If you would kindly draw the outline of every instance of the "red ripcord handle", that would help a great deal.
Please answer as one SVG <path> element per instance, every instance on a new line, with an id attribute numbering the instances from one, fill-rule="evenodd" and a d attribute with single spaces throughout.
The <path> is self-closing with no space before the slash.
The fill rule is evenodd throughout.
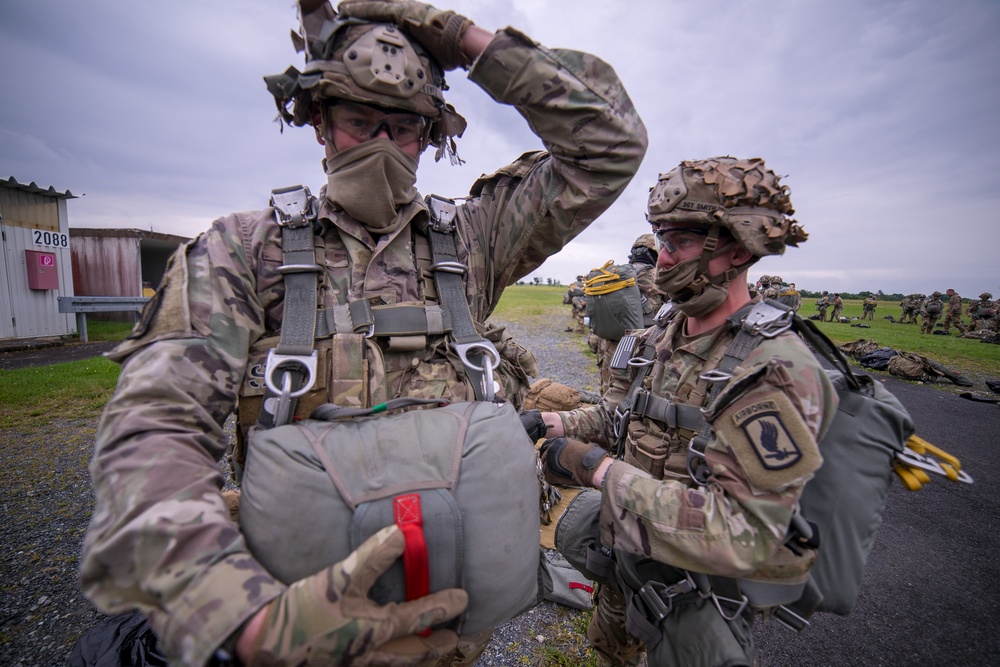
<path id="1" fill-rule="evenodd" d="M 430 593 L 429 556 L 423 526 L 423 520 L 419 494 L 398 495 L 393 501 L 395 523 L 403 533 L 405 541 L 403 560 L 406 582 L 406 600 L 415 600 Z"/>

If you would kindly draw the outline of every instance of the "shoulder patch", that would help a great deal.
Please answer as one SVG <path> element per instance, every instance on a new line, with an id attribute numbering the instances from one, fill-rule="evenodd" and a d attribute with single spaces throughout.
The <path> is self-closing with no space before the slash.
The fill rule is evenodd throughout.
<path id="1" fill-rule="evenodd" d="M 737 401 L 713 422 L 713 427 L 717 435 L 728 447 L 742 468 L 749 482 L 759 489 L 766 490 L 780 489 L 812 474 L 820 465 L 822 460 L 816 443 L 805 422 L 785 395 L 777 391 L 768 394 L 751 396 Z"/>

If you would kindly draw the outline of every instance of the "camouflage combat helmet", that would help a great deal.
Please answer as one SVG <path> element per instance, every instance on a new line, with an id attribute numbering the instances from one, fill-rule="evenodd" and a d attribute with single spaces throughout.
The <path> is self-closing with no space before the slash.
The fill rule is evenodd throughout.
<path id="1" fill-rule="evenodd" d="M 822 291 L 822 295 L 828 295 L 828 291 L 824 290 Z"/>
<path id="2" fill-rule="evenodd" d="M 779 285 L 784 284 L 784 283 L 783 279 L 779 276 L 775 275 L 770 278 L 770 284 L 775 285 Z"/>
<path id="3" fill-rule="evenodd" d="M 991 300 L 993 296 L 990 292 L 985 292 L 981 294 L 979 298 L 982 300 Z"/>
<path id="4" fill-rule="evenodd" d="M 778 175 L 767 168 L 761 158 L 741 159 L 725 156 L 693 161 L 685 161 L 666 174 L 661 174 L 649 197 L 647 219 L 651 224 L 674 222 L 696 223 L 710 228 L 709 237 L 716 236 L 720 227 L 727 230 L 756 258 L 783 254 L 787 246 L 796 246 L 807 239 L 807 235 L 790 216 L 794 213 L 787 186 L 780 184 Z"/>
<path id="5" fill-rule="evenodd" d="M 300 32 L 291 34 L 296 51 L 305 52 L 306 65 L 302 73 L 292 66 L 283 73 L 264 77 L 269 92 L 274 96 L 280 119 L 292 125 L 303 126 L 314 122 L 314 106 L 325 100 L 341 99 L 419 114 L 430 119 L 429 143 L 438 148 L 436 160 L 446 151 L 455 158 L 455 138 L 462 135 L 467 123 L 444 98 L 443 91 L 447 89 L 442 68 L 418 43 L 410 39 L 394 25 L 365 22 L 359 19 L 339 16 L 328 0 L 302 2 Z"/>
<path id="6" fill-rule="evenodd" d="M 933 293 L 932 291 L 931 297 L 934 298 L 940 297 L 942 294 L 942 293 L 938 291 L 934 291 Z"/>
<path id="7" fill-rule="evenodd" d="M 763 275 L 757 280 L 758 284 L 764 285 L 768 285 L 770 282 L 770 276 L 768 275 Z"/>
<path id="8" fill-rule="evenodd" d="M 632 247 L 633 251 L 638 248 L 646 248 L 656 253 L 658 249 L 654 235 L 650 233 L 639 235 Z"/>

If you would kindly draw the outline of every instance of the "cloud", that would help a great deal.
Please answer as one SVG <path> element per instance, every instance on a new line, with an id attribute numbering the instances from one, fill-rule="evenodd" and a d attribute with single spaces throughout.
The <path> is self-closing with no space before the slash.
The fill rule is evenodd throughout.
<path id="1" fill-rule="evenodd" d="M 635 237 L 645 231 L 645 197 L 657 176 L 682 160 L 721 154 L 762 157 L 784 177 L 810 240 L 781 258 L 765 258 L 758 266 L 764 272 L 779 272 L 806 289 L 928 291 L 949 281 L 964 294 L 1000 285 L 996 259 L 1000 161 L 1000 5 L 989 0 L 896 0 L 826 3 L 725 1 L 713 5 L 636 0 L 623 6 L 596 0 L 457 0 L 450 5 L 489 29 L 512 25 L 550 47 L 592 51 L 614 66 L 648 127 L 651 147 L 635 181 L 610 210 L 537 273 L 565 281 L 612 258 L 623 262 Z M 261 77 L 303 63 L 287 36 L 297 21 L 292 0 L 180 0 L 167 4 L 98 0 L 82 3 L 35 0 L 0 3 L 0 56 L 7 65 L 0 76 L 6 98 L 0 109 L 0 175 L 88 194 L 68 205 L 73 226 L 126 226 L 192 236 L 225 212 L 264 206 L 271 188 L 302 183 L 316 190 L 326 181 L 320 167 L 321 153 L 308 128 L 279 128 Z M 470 122 L 458 149 L 467 164 L 456 168 L 423 156 L 418 184 L 422 192 L 462 197 L 476 178 L 541 145 L 515 110 L 497 105 L 458 71 L 449 76 L 448 98 Z"/>

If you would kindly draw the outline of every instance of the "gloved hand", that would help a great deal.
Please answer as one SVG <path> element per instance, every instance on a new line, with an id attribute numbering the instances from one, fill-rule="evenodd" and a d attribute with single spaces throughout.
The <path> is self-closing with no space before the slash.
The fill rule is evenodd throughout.
<path id="1" fill-rule="evenodd" d="M 595 445 L 564 437 L 546 439 L 540 447 L 539 452 L 545 473 L 546 482 L 564 486 L 592 486 L 594 474 L 598 466 L 609 455 L 604 449 Z"/>
<path id="2" fill-rule="evenodd" d="M 338 664 L 410 666 L 438 658 L 454 650 L 459 639 L 451 630 L 438 630 L 423 638 L 416 635 L 434 624 L 456 617 L 467 607 L 468 596 L 462 589 L 447 589 L 409 602 L 381 605 L 368 598 L 367 593 L 378 577 L 402 555 L 405 543 L 402 533 L 396 526 L 389 526 L 376 533 L 345 559 L 316 574 L 293 583 L 282 595 L 270 602 L 249 663 L 253 667 L 260 665 Z"/>
<path id="3" fill-rule="evenodd" d="M 520 410 L 519 415 L 521 423 L 532 442 L 532 444 L 545 437 L 548 429 L 539 410 Z"/>
<path id="4" fill-rule="evenodd" d="M 452 70 L 458 67 L 469 67 L 470 61 L 462 52 L 460 45 L 461 37 L 472 23 L 470 19 L 449 10 L 440 10 L 428 4 L 414 0 L 346 0 L 337 7 L 340 14 L 374 22 L 394 23 L 418 41 L 445 70 Z"/>

